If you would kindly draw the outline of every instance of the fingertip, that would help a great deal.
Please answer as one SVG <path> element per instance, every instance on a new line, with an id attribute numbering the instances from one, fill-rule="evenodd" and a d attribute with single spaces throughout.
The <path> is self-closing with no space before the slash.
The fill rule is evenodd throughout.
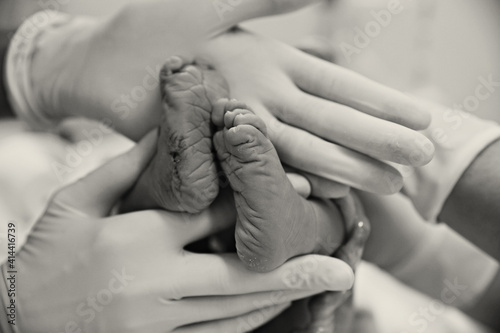
<path id="1" fill-rule="evenodd" d="M 339 260 L 341 264 L 338 275 L 342 278 L 338 281 L 339 283 L 335 285 L 334 289 L 330 289 L 333 291 L 344 290 L 348 290 L 352 288 L 354 284 L 355 280 L 355 276 L 354 272 L 350 266 L 346 263 L 342 261 Z"/>
<path id="2" fill-rule="evenodd" d="M 418 119 L 415 123 L 414 129 L 417 130 L 424 130 L 428 128 L 429 127 L 432 120 L 431 114 L 427 112 L 423 111 L 422 111 L 420 112 L 419 113 Z"/>
<path id="3" fill-rule="evenodd" d="M 429 109 L 429 106 L 427 102 L 423 100 L 410 95 L 406 95 L 411 99 L 415 106 L 414 111 L 412 114 L 414 118 L 412 124 L 413 126 L 410 128 L 417 130 L 423 130 L 427 129 L 430 125 L 432 121 L 432 115 Z"/>
<path id="4" fill-rule="evenodd" d="M 371 193 L 383 195 L 389 195 L 397 193 L 403 188 L 404 182 L 402 174 L 396 169 L 388 164 L 385 164 L 378 168 L 367 178 L 364 178 L 364 183 L 359 184 L 363 186 L 357 187 L 360 189 Z"/>
<path id="5" fill-rule="evenodd" d="M 322 262 L 324 271 L 317 272 L 322 276 L 321 278 L 325 284 L 323 285 L 318 285 L 317 287 L 323 288 L 328 291 L 342 291 L 351 289 L 353 287 L 355 279 L 355 275 L 353 270 L 347 263 L 342 260 L 335 258 L 327 257 L 328 260 Z"/>
<path id="6" fill-rule="evenodd" d="M 418 102 L 412 103 L 403 110 L 400 110 L 400 114 L 389 116 L 387 120 L 394 121 L 392 122 L 398 123 L 410 129 L 417 131 L 424 130 L 428 128 L 430 124 L 432 119 L 430 114 L 426 111 L 421 108 Z"/>
<path id="7" fill-rule="evenodd" d="M 390 195 L 395 194 L 401 191 L 404 185 L 403 177 L 399 173 L 395 175 L 390 176 L 393 178 L 388 179 L 385 185 L 381 186 L 382 187 L 378 191 L 374 191 L 371 193 L 385 195 Z"/>
<path id="8" fill-rule="evenodd" d="M 304 198 L 308 198 L 311 194 L 311 184 L 307 178 L 303 176 L 296 173 L 286 173 L 287 176 L 293 187 L 298 194 Z"/>
<path id="9" fill-rule="evenodd" d="M 411 166 L 418 167 L 423 166 L 429 163 L 433 159 L 435 152 L 435 147 L 431 140 L 430 141 L 427 137 L 420 133 L 417 133 L 418 137 L 414 142 L 414 148 L 412 152 L 409 157 L 409 161 Z"/>

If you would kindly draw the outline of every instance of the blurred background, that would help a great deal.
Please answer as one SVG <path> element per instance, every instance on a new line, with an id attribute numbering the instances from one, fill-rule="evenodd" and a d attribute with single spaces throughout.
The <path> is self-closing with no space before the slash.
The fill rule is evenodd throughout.
<path id="1" fill-rule="evenodd" d="M 307 47 L 319 47 L 332 54 L 335 62 L 394 88 L 430 99 L 450 107 L 460 107 L 468 97 L 475 95 L 477 87 L 492 78 L 496 82 L 500 82 L 500 1 L 496 0 L 331 0 L 293 14 L 256 20 L 245 24 L 245 28 L 274 37 L 292 45 Z M 362 332 L 392 332 L 396 333 L 431 332 L 488 332 L 453 308 L 448 308 L 438 316 L 428 321 L 425 330 L 412 324 L 410 317 L 420 309 L 428 307 L 431 302 L 429 298 L 404 286 L 399 282 L 372 265 L 363 264 L 359 272 L 356 290 L 356 304 L 369 325 Z M 75 14 L 107 15 L 126 3 L 138 0 L 53 0 L 39 3 L 56 4 L 63 11 Z M 499 90 L 469 109 L 479 116 L 500 122 L 500 87 Z M 5 136 L 17 127 L 4 124 L 0 130 L 0 135 Z M 38 194 L 29 190 L 30 182 L 24 178 L 28 201 Z M 390 8 L 395 12 L 382 18 L 381 13 L 390 12 Z M 34 152 L 38 147 L 31 147 Z"/>

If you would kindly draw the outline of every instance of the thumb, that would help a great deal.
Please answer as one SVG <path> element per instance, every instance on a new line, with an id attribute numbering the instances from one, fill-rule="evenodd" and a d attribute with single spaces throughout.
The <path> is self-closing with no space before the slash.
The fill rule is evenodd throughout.
<path id="1" fill-rule="evenodd" d="M 129 190 L 139 177 L 150 161 L 155 153 L 157 138 L 157 130 L 154 130 L 149 133 L 129 151 L 111 160 L 99 168 L 72 184 L 71 184 L 57 192 L 49 204 L 48 211 L 57 209 L 57 213 L 75 214 L 102 217 L 107 216 L 118 200 Z"/>

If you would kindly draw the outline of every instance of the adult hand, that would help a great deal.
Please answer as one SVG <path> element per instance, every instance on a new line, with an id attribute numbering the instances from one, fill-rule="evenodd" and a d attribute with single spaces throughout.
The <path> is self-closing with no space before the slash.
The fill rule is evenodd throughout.
<path id="1" fill-rule="evenodd" d="M 82 116 L 109 121 L 120 132 L 136 140 L 140 139 L 151 129 L 157 127 L 161 109 L 158 77 L 160 68 L 168 57 L 179 54 L 191 60 L 197 46 L 240 22 L 257 17 L 287 12 L 319 1 L 317 0 L 248 0 L 224 1 L 185 0 L 146 0 L 128 4 L 113 16 L 102 19 L 75 17 L 63 18 L 50 28 L 38 29 L 33 40 L 37 40 L 37 51 L 33 61 L 33 87 L 38 106 L 48 117 L 57 119 L 69 116 Z M 38 27 L 45 17 L 39 17 L 30 24 Z"/>
<path id="2" fill-rule="evenodd" d="M 427 106 L 399 92 L 381 85 L 348 70 L 306 54 L 296 49 L 271 39 L 240 30 L 236 30 L 209 41 L 202 53 L 204 59 L 222 73 L 229 83 L 232 97 L 245 102 L 262 118 L 266 121 L 270 137 L 284 163 L 313 175 L 369 191 L 384 194 L 397 192 L 402 187 L 402 177 L 396 170 L 380 160 L 386 160 L 406 165 L 419 166 L 428 163 L 432 157 L 432 144 L 425 136 L 412 130 L 424 129 L 430 120 L 426 110 Z"/>
<path id="3" fill-rule="evenodd" d="M 179 0 L 161 1 L 155 0 L 138 2 L 127 6 L 112 17 L 103 19 L 69 18 L 47 29 L 39 29 L 35 56 L 30 70 L 36 104 L 50 118 L 61 118 L 73 115 L 105 120 L 122 133 L 136 140 L 158 125 L 161 116 L 160 97 L 157 78 L 160 67 L 169 56 L 179 55 L 189 60 L 205 57 L 227 77 L 233 96 L 249 103 L 267 122 L 271 137 L 285 163 L 322 180 L 312 179 L 316 183 L 333 183 L 324 180 L 334 181 L 377 193 L 394 193 L 403 185 L 400 173 L 380 160 L 413 165 L 424 165 L 433 155 L 420 147 L 430 143 L 412 129 L 421 129 L 427 126 L 429 118 L 424 107 L 403 95 L 344 69 L 307 55 L 281 43 L 259 36 L 240 31 L 224 34 L 227 29 L 246 19 L 292 10 L 316 1 L 289 1 L 248 0 L 239 2 L 222 13 L 214 4 L 219 3 L 196 0 Z M 338 183 L 331 186 L 338 192 Z"/>
<path id="4" fill-rule="evenodd" d="M 312 333 L 319 332 L 327 332 L 344 333 L 351 332 L 356 308 L 353 305 L 352 290 L 338 292 L 327 292 L 305 299 L 294 302 L 292 306 L 274 320 L 257 330 L 256 333 L 275 332 Z M 343 198 L 338 202 L 341 206 L 350 230 L 347 241 L 334 255 L 348 264 L 355 271 L 361 262 L 363 252 L 371 230 L 370 223 L 365 215 L 362 205 L 356 195 L 352 194 L 350 196 Z"/>
<path id="5" fill-rule="evenodd" d="M 435 222 L 439 220 L 439 216 L 449 197 L 459 181 L 465 178 L 472 179 L 469 174 L 464 178 L 464 174 L 475 160 L 491 145 L 500 138 L 500 126 L 495 122 L 478 118 L 472 114 L 462 111 L 449 108 L 427 101 L 421 100 L 421 103 L 426 103 L 432 118 L 430 126 L 423 132 L 431 141 L 434 147 L 435 157 L 430 163 L 422 167 L 416 168 L 405 166 L 397 166 L 405 178 L 403 192 L 412 202 L 417 210 L 424 219 L 430 222 Z M 489 180 L 476 180 L 479 188 L 486 188 L 481 183 L 489 182 Z M 482 196 L 477 194 L 468 198 L 464 196 L 466 202 Z M 463 206 L 463 202 L 454 207 L 455 211 Z M 460 214 L 454 216 L 456 221 L 460 219 Z M 497 242 L 493 240 L 494 247 L 497 248 Z M 486 198 L 492 197 L 486 194 Z M 474 229 L 478 225 L 474 223 Z M 453 223 L 454 221 L 444 221 Z"/>
<path id="6" fill-rule="evenodd" d="M 292 300 L 305 297 L 326 290 L 347 290 L 353 284 L 353 273 L 350 267 L 338 259 L 315 256 L 306 256 L 293 259 L 267 275 L 247 271 L 235 254 L 196 254 L 184 250 L 185 245 L 211 234 L 233 223 L 235 217 L 230 213 L 235 209 L 227 209 L 232 202 L 221 197 L 210 209 L 198 215 L 176 214 L 163 211 L 146 211 L 106 217 L 119 199 L 134 183 L 152 157 L 156 143 L 156 133 L 150 133 L 132 150 L 114 159 L 81 180 L 59 191 L 53 198 L 16 258 L 18 274 L 16 299 L 19 329 L 24 332 L 74 332 L 79 330 L 95 332 L 246 332 L 268 321 L 286 308 Z"/>

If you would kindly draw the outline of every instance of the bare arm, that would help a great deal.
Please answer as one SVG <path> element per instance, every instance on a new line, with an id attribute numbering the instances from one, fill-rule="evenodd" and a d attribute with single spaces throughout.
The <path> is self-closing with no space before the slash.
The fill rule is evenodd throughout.
<path id="1" fill-rule="evenodd" d="M 500 260 L 500 140 L 493 143 L 484 150 L 469 167 L 465 172 L 446 201 L 440 216 L 440 220 L 444 221 L 451 227 L 497 260 Z"/>
<path id="2" fill-rule="evenodd" d="M 385 197 L 362 194 L 362 199 L 367 214 L 372 224 L 372 233 L 365 249 L 364 259 L 374 263 L 390 273 L 405 284 L 446 304 L 460 309 L 475 319 L 495 329 L 500 329 L 500 323 L 495 310 L 500 308 L 500 276 L 497 263 L 459 235 L 445 226 L 426 224 L 414 209 L 411 203 L 404 197 L 400 195 Z M 457 287 L 449 289 L 453 284 Z"/>
<path id="3" fill-rule="evenodd" d="M 493 143 L 484 150 L 469 167 L 465 172 L 446 201 L 440 216 L 441 220 L 445 221 L 454 229 L 496 259 L 500 261 L 500 169 L 498 164 L 500 160 L 500 140 Z M 497 315 L 497 310 L 500 306 L 500 273 L 498 273 L 493 282 L 475 308 L 468 311 L 471 316 L 487 324 L 500 331 L 500 320 Z"/>
<path id="4" fill-rule="evenodd" d="M 468 315 L 477 320 L 496 330 L 496 331 L 500 331 L 500 319 L 498 316 L 498 309 L 500 309 L 500 271 L 498 271 L 495 277 L 489 287 L 484 293 L 483 296 L 474 307 L 465 311 Z"/>

